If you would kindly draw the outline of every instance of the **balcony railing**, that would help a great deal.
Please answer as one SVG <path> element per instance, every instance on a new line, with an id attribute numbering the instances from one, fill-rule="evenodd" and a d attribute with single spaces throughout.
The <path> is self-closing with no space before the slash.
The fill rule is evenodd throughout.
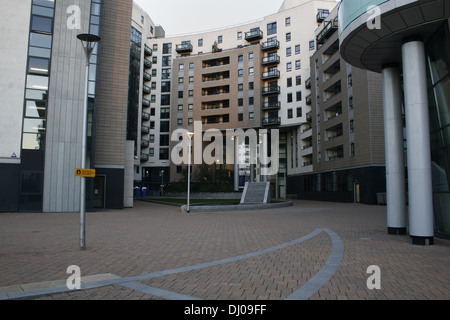
<path id="1" fill-rule="evenodd" d="M 311 89 L 311 85 L 312 81 L 311 83 L 311 78 L 308 78 L 305 83 L 305 88 L 307 89 Z"/>
<path id="2" fill-rule="evenodd" d="M 267 102 L 262 105 L 262 110 L 266 111 L 269 110 L 280 110 L 281 106 L 281 102 L 279 101 L 275 102 Z"/>
<path id="3" fill-rule="evenodd" d="M 146 59 L 144 59 L 144 67 L 148 69 L 151 68 L 152 68 L 152 62 L 150 60 Z"/>
<path id="4" fill-rule="evenodd" d="M 144 72 L 143 75 L 143 77 L 145 81 L 151 81 L 152 79 L 152 75 L 150 73 L 146 72 Z"/>
<path id="5" fill-rule="evenodd" d="M 142 161 L 148 161 L 149 159 L 149 154 L 141 154 L 140 159 Z"/>
<path id="6" fill-rule="evenodd" d="M 142 120 L 146 121 L 150 120 L 150 114 L 146 112 L 143 112 L 142 115 Z"/>
<path id="7" fill-rule="evenodd" d="M 177 53 L 191 53 L 193 50 L 193 45 L 189 43 L 184 43 L 186 44 L 178 44 L 176 45 L 176 49 Z"/>
<path id="8" fill-rule="evenodd" d="M 306 98 L 306 103 L 307 105 L 311 105 L 312 103 L 312 96 L 310 95 L 309 94 Z"/>
<path id="9" fill-rule="evenodd" d="M 150 48 L 146 45 L 144 47 L 144 54 L 147 58 L 147 56 L 152 56 L 152 49 Z"/>
<path id="10" fill-rule="evenodd" d="M 141 147 L 146 148 L 147 146 L 148 148 L 150 144 L 148 140 L 141 140 Z"/>
<path id="11" fill-rule="evenodd" d="M 279 64 L 280 62 L 280 56 L 276 55 L 272 55 L 274 56 L 268 56 L 263 58 L 262 61 L 262 65 L 266 66 L 270 65 Z"/>
<path id="12" fill-rule="evenodd" d="M 151 92 L 151 88 L 148 86 L 144 85 L 143 88 L 143 92 L 146 94 L 150 94 Z"/>
<path id="13" fill-rule="evenodd" d="M 262 43 L 262 50 L 265 51 L 277 49 L 279 49 L 280 45 L 280 42 L 277 40 L 269 40 L 269 41 Z"/>
<path id="14" fill-rule="evenodd" d="M 145 107 L 150 107 L 150 100 L 144 98 L 143 100 L 142 98 L 142 105 Z"/>
<path id="15" fill-rule="evenodd" d="M 150 127 L 146 126 L 142 126 L 141 128 L 141 132 L 144 134 L 148 134 L 150 131 Z"/>
<path id="16" fill-rule="evenodd" d="M 263 95 L 267 95 L 280 94 L 281 90 L 280 86 L 267 86 L 262 88 L 262 93 Z"/>
<path id="17" fill-rule="evenodd" d="M 263 80 L 278 79 L 280 78 L 280 71 L 278 70 L 273 70 L 271 71 L 265 72 L 262 74 L 262 78 Z"/>
<path id="18" fill-rule="evenodd" d="M 259 40 L 263 38 L 263 32 L 259 29 L 255 30 L 252 30 L 248 32 L 245 33 L 245 40 L 248 41 L 254 41 Z"/>
<path id="19" fill-rule="evenodd" d="M 273 117 L 271 118 L 264 118 L 262 122 L 263 126 L 267 126 L 280 125 L 281 123 L 281 118 L 279 117 Z"/>
<path id="20" fill-rule="evenodd" d="M 331 20 L 327 22 L 326 23 L 322 31 L 317 35 L 316 39 L 318 44 L 322 44 L 326 42 L 324 41 L 331 37 L 338 28 L 338 21 L 332 20 Z"/>

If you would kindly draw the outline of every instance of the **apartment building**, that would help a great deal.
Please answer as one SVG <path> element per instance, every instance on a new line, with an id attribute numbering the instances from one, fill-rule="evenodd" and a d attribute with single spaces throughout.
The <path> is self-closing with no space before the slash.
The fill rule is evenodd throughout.
<path id="1" fill-rule="evenodd" d="M 278 129 L 280 133 L 280 167 L 276 176 L 263 177 L 258 173 L 258 167 L 253 170 L 242 170 L 247 176 L 242 177 L 234 175 L 234 188 L 238 185 L 237 181 L 268 179 L 272 181 L 274 196 L 282 197 L 286 196 L 287 156 L 287 138 L 307 121 L 307 115 L 312 108 L 305 101 L 310 92 L 305 86 L 305 80 L 310 77 L 310 57 L 315 50 L 315 30 L 325 16 L 338 4 L 334 1 L 326 0 L 307 1 L 303 0 L 290 0 L 284 2 L 279 12 L 262 18 L 257 21 L 214 31 L 170 37 L 155 37 L 147 39 L 147 45 L 152 51 L 152 79 L 144 84 L 150 88 L 150 119 L 148 123 L 149 138 L 148 161 L 146 151 L 142 155 L 142 183 L 150 188 L 158 190 L 161 184 L 180 181 L 182 168 L 170 164 L 170 133 L 177 128 L 192 130 L 195 121 L 200 121 L 206 130 L 213 127 L 223 131 L 241 128 Z M 302 172 L 303 166 L 292 168 L 293 172 Z"/>
<path id="2" fill-rule="evenodd" d="M 335 8 L 323 21 L 316 31 L 317 50 L 311 58 L 311 77 L 306 80 L 306 87 L 311 89 L 311 94 L 305 98 L 312 109 L 307 115 L 307 122 L 299 128 L 296 139 L 292 136 L 288 141 L 288 171 L 296 165 L 308 168 L 310 172 L 290 175 L 288 179 L 288 193 L 302 199 L 351 202 L 359 202 L 369 204 L 377 204 L 377 193 L 384 193 L 386 189 L 384 147 L 384 119 L 383 110 L 378 107 L 383 103 L 382 96 L 381 75 L 354 67 L 344 61 L 339 53 L 338 20 L 338 8 Z"/>

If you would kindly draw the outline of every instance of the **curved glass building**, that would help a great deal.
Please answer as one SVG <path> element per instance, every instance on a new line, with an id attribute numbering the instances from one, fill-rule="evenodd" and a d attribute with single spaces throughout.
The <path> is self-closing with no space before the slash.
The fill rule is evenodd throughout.
<path id="1" fill-rule="evenodd" d="M 449 32 L 450 2 L 443 0 L 430 1 L 426 0 L 343 0 L 340 5 L 339 14 L 340 52 L 343 58 L 349 63 L 360 68 L 382 73 L 383 81 L 383 97 L 385 124 L 387 199 L 388 211 L 388 232 L 392 234 L 403 234 L 409 232 L 414 244 L 433 244 L 434 236 L 450 236 L 450 78 L 449 74 L 450 62 L 450 47 Z M 406 140 L 406 154 L 404 140 Z"/>

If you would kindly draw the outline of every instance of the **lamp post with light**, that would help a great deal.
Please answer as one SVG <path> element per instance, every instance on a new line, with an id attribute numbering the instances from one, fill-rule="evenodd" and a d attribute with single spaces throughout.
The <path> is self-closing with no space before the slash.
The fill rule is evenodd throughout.
<path id="1" fill-rule="evenodd" d="M 87 143 L 87 124 L 88 102 L 88 90 L 89 70 L 89 66 L 90 58 L 95 48 L 96 43 L 97 43 L 102 39 L 96 35 L 90 34 L 80 34 L 76 36 L 82 43 L 86 58 L 85 93 L 84 99 L 83 118 L 82 141 L 82 147 L 81 168 L 85 169 L 86 165 Z M 86 250 L 85 237 L 85 228 L 86 214 L 85 210 L 86 184 L 86 177 L 81 177 L 80 208 L 80 250 Z"/>

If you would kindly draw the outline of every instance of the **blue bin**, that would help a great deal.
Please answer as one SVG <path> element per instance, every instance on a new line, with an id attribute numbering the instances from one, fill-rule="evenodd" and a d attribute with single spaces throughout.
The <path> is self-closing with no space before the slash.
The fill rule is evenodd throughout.
<path id="1" fill-rule="evenodd" d="M 141 192 L 139 187 L 135 187 L 135 194 L 138 199 L 141 195 Z"/>
<path id="2" fill-rule="evenodd" d="M 145 197 L 147 196 L 147 189 L 148 188 L 144 187 L 142 189 L 142 196 Z"/>

